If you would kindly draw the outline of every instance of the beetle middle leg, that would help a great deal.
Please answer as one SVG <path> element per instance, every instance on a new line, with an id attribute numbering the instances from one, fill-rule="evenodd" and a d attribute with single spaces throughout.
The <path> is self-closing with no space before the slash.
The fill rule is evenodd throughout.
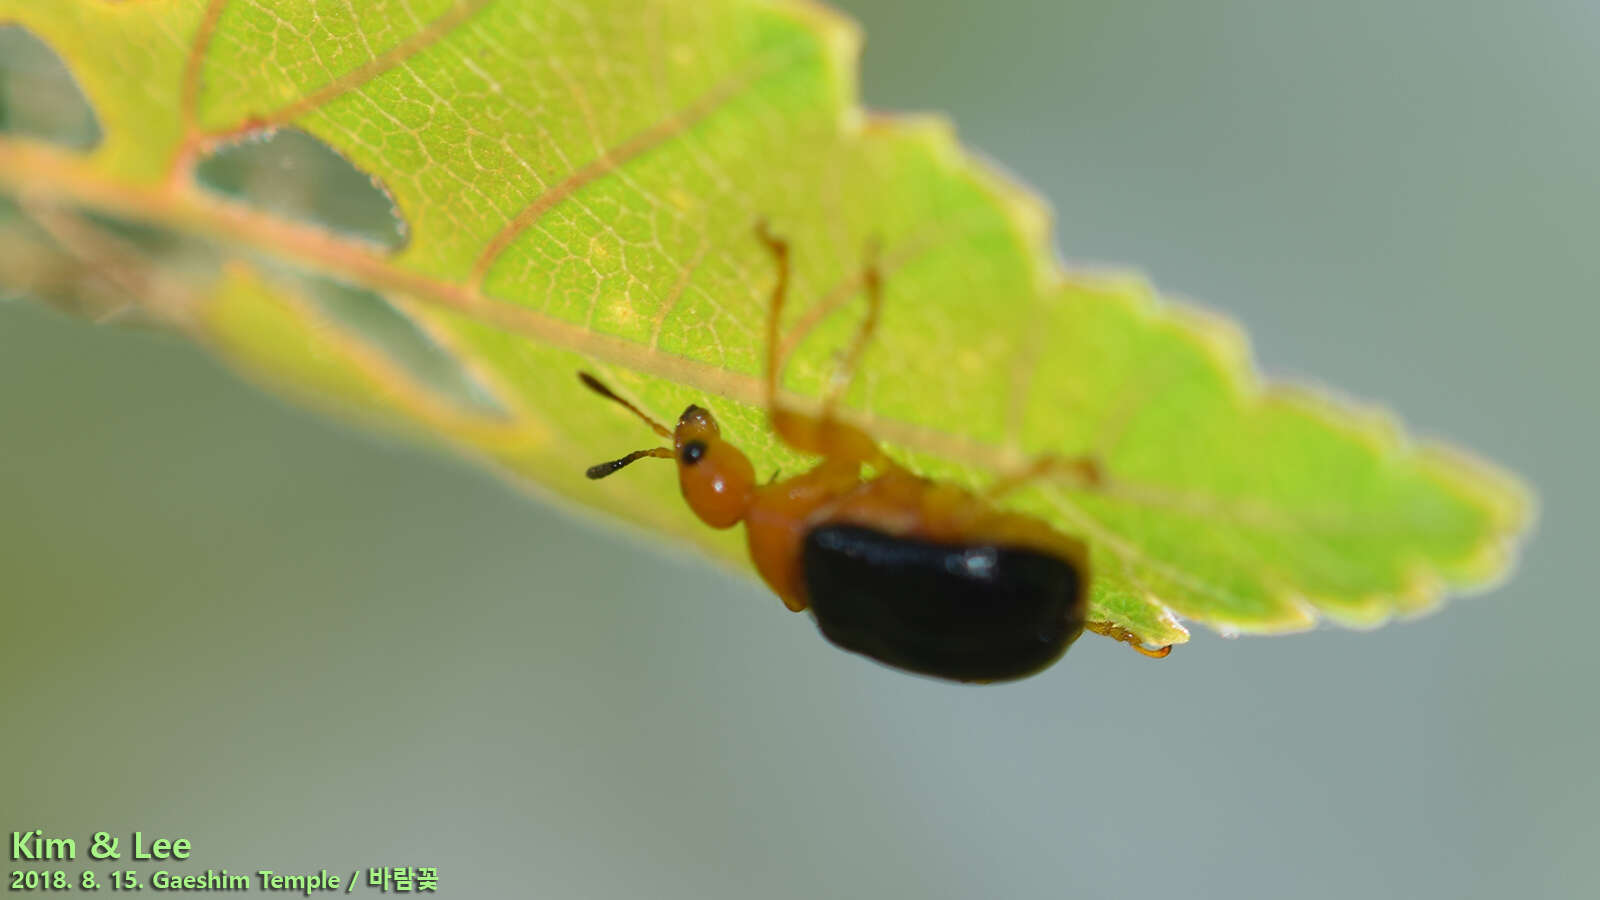
<path id="1" fill-rule="evenodd" d="M 1098 489 L 1106 484 L 1106 475 L 1098 457 L 1092 454 L 1070 457 L 1047 454 L 1038 458 L 1024 469 L 1002 477 L 987 487 L 983 492 L 984 498 L 992 501 L 1033 482 L 1047 479 L 1086 489 Z"/>
<path id="2" fill-rule="evenodd" d="M 797 450 L 852 465 L 867 464 L 881 471 L 899 468 L 881 449 L 869 434 L 837 418 L 837 403 L 850 382 L 857 364 L 877 327 L 882 301 L 882 282 L 875 251 L 870 253 L 862 278 L 867 298 L 868 309 L 818 414 L 812 415 L 785 405 L 779 398 L 781 359 L 780 322 L 790 283 L 790 249 L 787 241 L 772 234 L 764 222 L 757 224 L 756 235 L 774 258 L 776 274 L 768 309 L 766 336 L 767 343 L 765 385 L 768 410 L 774 430 L 784 442 Z"/>
<path id="3" fill-rule="evenodd" d="M 981 495 L 988 501 L 992 501 L 1012 491 L 1038 480 L 1051 479 L 1089 490 L 1101 489 L 1106 483 L 1106 476 L 1097 456 L 1091 454 L 1074 457 L 1064 457 L 1053 455 L 1041 456 L 1025 469 L 1004 477 L 989 486 Z M 1150 648 L 1134 633 L 1109 621 L 1090 621 L 1085 624 L 1086 630 L 1125 643 L 1143 655 L 1153 658 L 1165 658 L 1171 651 L 1172 645 Z"/>

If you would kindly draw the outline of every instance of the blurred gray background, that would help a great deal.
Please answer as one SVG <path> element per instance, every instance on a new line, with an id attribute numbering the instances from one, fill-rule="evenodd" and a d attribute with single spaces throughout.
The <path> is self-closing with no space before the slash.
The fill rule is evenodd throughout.
<path id="1" fill-rule="evenodd" d="M 1228 312 L 1250 330 L 1265 369 L 1390 404 L 1419 432 L 1457 440 L 1525 474 L 1544 497 L 1541 526 L 1512 582 L 1425 619 L 1365 634 L 1328 630 L 1288 638 L 1224 640 L 1204 631 L 1162 663 L 1088 639 L 1049 673 L 1012 687 L 964 689 L 898 674 L 835 650 L 758 586 L 519 496 L 470 465 L 330 423 L 257 392 L 175 337 L 84 325 L 28 303 L 0 302 L 0 671 L 9 686 L 0 763 L 0 828 L 83 835 L 95 830 L 190 836 L 196 855 L 175 871 L 439 866 L 442 895 L 623 898 L 1014 897 L 1594 897 L 1600 799 L 1594 568 L 1597 213 L 1600 209 L 1600 6 L 1581 0 L 991 2 L 846 2 L 868 30 L 864 96 L 877 109 L 945 109 L 968 141 L 1042 191 L 1056 207 L 1065 258 L 1139 266 L 1163 288 Z"/>

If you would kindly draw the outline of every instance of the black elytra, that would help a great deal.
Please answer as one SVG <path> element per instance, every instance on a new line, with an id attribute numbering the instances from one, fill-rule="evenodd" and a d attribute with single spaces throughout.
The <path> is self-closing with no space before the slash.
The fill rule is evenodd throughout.
<path id="1" fill-rule="evenodd" d="M 1029 548 L 977 543 L 944 543 L 901 537 L 858 525 L 830 524 L 812 529 L 804 539 L 801 563 L 810 605 L 822 634 L 834 644 L 899 669 L 957 681 L 1003 681 L 1031 675 L 1056 661 L 1084 629 L 1087 605 L 1081 573 L 1072 562 Z"/>

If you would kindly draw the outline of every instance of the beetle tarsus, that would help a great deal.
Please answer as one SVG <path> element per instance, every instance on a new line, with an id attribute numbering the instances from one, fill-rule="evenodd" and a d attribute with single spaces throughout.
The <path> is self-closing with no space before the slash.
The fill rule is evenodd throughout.
<path id="1" fill-rule="evenodd" d="M 1146 657 L 1158 659 L 1164 658 L 1170 654 L 1173 645 L 1169 644 L 1156 648 L 1150 648 L 1135 634 L 1127 629 L 1109 622 L 1088 622 L 1085 629 L 1127 644 Z"/>

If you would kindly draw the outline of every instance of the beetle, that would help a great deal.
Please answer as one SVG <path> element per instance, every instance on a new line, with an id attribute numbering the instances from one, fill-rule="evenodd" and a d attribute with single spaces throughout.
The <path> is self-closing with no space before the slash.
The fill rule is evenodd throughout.
<path id="1" fill-rule="evenodd" d="M 779 324 L 790 281 L 790 248 L 762 223 L 755 232 L 774 260 L 776 275 L 767 313 L 765 399 L 772 429 L 786 445 L 822 459 L 804 474 L 758 484 L 750 459 L 722 437 L 715 416 L 697 404 L 687 407 L 670 430 L 586 372 L 578 373 L 584 386 L 638 416 L 672 446 L 642 449 L 587 469 L 587 478 L 602 479 L 643 458 L 674 459 L 684 501 L 707 526 L 723 530 L 744 523 L 751 561 L 764 581 L 793 612 L 811 610 L 821 633 L 835 645 L 908 672 L 964 682 L 997 682 L 1027 677 L 1053 664 L 1086 629 L 1124 641 L 1148 656 L 1164 657 L 1172 648 L 1147 649 L 1133 634 L 1111 623 L 1087 621 L 1090 568 L 1085 545 L 1038 518 L 998 508 L 996 501 L 1007 492 L 1039 477 L 1067 477 L 1088 488 L 1100 485 L 1104 477 L 1094 457 L 1067 459 L 1051 456 L 979 493 L 916 475 L 890 458 L 869 434 L 836 416 L 837 403 L 876 327 L 882 303 L 882 277 L 873 251 L 861 276 L 868 309 L 819 413 L 812 415 L 784 405 L 779 396 L 780 360 Z"/>

